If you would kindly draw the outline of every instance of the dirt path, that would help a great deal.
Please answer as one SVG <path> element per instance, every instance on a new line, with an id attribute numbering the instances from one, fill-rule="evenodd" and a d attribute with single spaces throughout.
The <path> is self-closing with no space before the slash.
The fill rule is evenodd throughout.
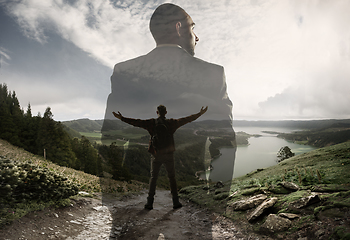
<path id="1" fill-rule="evenodd" d="M 73 239 L 77 240 L 96 239 L 124 239 L 131 240 L 135 239 L 156 240 L 171 239 L 182 240 L 199 239 L 197 240 L 228 239 L 263 239 L 250 234 L 244 233 L 230 221 L 218 215 L 211 213 L 204 209 L 199 208 L 191 203 L 181 200 L 184 206 L 176 210 L 172 209 L 171 195 L 168 191 L 158 190 L 155 198 L 154 209 L 150 211 L 143 209 L 146 197 L 146 193 L 129 197 L 125 197 L 119 200 L 112 196 L 103 196 L 101 200 L 86 198 L 82 198 L 76 201 L 72 206 L 61 209 L 50 209 L 29 214 L 20 220 L 13 223 L 0 231 L 0 239 L 26 239 L 30 240 L 51 239 Z"/>

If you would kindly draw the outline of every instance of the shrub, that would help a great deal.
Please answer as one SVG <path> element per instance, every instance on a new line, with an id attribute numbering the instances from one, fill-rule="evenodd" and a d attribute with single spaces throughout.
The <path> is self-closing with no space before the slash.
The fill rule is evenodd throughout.
<path id="1" fill-rule="evenodd" d="M 78 192 L 78 186 L 72 182 L 68 182 L 67 178 L 47 168 L 36 166 L 30 163 L 19 163 L 0 156 L 0 203 L 11 204 L 34 200 L 48 202 L 46 201 L 64 199 L 77 194 Z"/>
<path id="2" fill-rule="evenodd" d="M 295 152 L 294 154 L 288 146 L 284 146 L 286 147 L 282 147 L 277 154 L 277 161 L 280 162 L 291 157 L 295 156 Z"/>

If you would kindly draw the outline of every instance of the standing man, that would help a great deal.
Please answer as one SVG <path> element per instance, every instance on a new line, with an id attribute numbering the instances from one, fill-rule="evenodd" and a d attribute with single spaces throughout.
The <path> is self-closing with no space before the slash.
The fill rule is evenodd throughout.
<path id="1" fill-rule="evenodd" d="M 233 135 L 232 146 L 236 148 L 234 132 L 232 128 L 232 103 L 227 94 L 224 67 L 207 62 L 195 57 L 195 47 L 199 40 L 194 31 L 195 24 L 190 16 L 181 7 L 167 2 L 157 7 L 151 18 L 149 26 L 157 47 L 147 54 L 115 65 L 111 81 L 111 92 L 107 101 L 105 117 L 102 129 L 102 143 L 110 137 L 110 132 L 113 128 L 113 110 L 117 109 L 127 116 L 134 116 L 140 119 L 148 119 L 153 117 L 148 109 L 154 109 L 162 102 L 174 116 L 186 116 L 196 112 L 198 106 L 208 106 L 208 112 L 200 119 L 220 121 L 220 127 L 227 129 L 227 134 Z M 235 156 L 232 156 L 232 169 L 227 168 L 225 176 L 232 176 Z M 206 169 L 210 166 L 211 156 L 203 160 Z M 210 140 L 208 136 L 206 147 L 210 145 Z"/>
<path id="2" fill-rule="evenodd" d="M 169 179 L 174 209 L 180 208 L 183 206 L 179 201 L 175 176 L 175 167 L 173 154 L 175 150 L 174 138 L 173 135 L 178 128 L 197 119 L 207 111 L 208 107 L 202 107 L 200 111 L 196 114 L 190 115 L 190 116 L 178 119 L 166 119 L 167 110 L 165 106 L 159 105 L 156 112 L 158 116 L 157 120 L 153 118 L 151 119 L 143 120 L 123 117 L 120 112 L 117 113 L 113 112 L 114 116 L 124 122 L 134 126 L 142 128 L 148 131 L 151 137 L 148 151 L 152 154 L 151 165 L 151 174 L 149 191 L 145 208 L 151 210 L 153 207 L 154 198 L 159 171 L 162 164 L 165 166 Z"/>

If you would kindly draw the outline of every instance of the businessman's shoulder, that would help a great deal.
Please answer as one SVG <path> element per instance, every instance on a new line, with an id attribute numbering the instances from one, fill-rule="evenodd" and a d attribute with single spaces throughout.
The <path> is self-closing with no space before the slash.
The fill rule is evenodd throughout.
<path id="1" fill-rule="evenodd" d="M 114 72 L 121 72 L 126 71 L 130 69 L 134 69 L 136 65 L 137 66 L 143 65 L 141 64 L 146 61 L 146 56 L 148 55 L 141 55 L 141 56 L 124 61 L 120 62 L 116 64 L 115 64 L 114 68 Z"/>
<path id="2" fill-rule="evenodd" d="M 223 71 L 224 70 L 223 66 L 213 63 L 206 61 L 202 59 L 196 57 L 192 57 L 193 61 L 194 62 L 199 66 L 202 68 L 209 68 L 211 70 Z"/>
<path id="3" fill-rule="evenodd" d="M 153 69 L 159 67 L 165 70 L 169 69 L 169 66 L 173 66 L 172 68 L 183 69 L 191 69 L 191 72 L 195 71 L 198 73 L 206 74 L 210 73 L 210 75 L 217 74 L 221 74 L 224 72 L 224 68 L 217 64 L 212 63 L 190 55 L 184 49 L 178 48 L 156 48 L 145 55 L 140 56 L 129 60 L 118 63 L 114 66 L 114 72 L 121 73 L 139 73 Z"/>

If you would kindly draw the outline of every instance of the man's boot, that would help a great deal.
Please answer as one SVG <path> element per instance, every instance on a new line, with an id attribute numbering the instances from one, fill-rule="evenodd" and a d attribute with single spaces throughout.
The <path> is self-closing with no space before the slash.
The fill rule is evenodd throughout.
<path id="1" fill-rule="evenodd" d="M 145 209 L 152 210 L 153 209 L 153 205 L 154 199 L 153 197 L 147 197 L 147 202 L 144 207 Z"/>
<path id="2" fill-rule="evenodd" d="M 179 199 L 177 195 L 175 196 L 173 196 L 173 209 L 177 209 L 182 207 L 182 205 L 179 201 Z"/>

